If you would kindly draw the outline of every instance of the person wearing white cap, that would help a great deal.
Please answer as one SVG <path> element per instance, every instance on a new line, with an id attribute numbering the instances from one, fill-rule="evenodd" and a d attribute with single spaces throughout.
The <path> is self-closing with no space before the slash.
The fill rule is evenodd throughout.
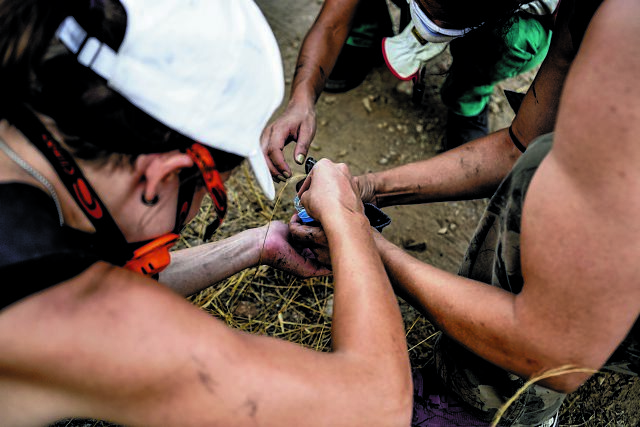
<path id="1" fill-rule="evenodd" d="M 303 164 L 316 130 L 316 112 L 315 105 L 323 90 L 337 92 L 336 87 L 343 86 L 343 92 L 362 83 L 373 62 L 365 57 L 375 55 L 383 57 L 390 71 L 400 79 L 417 81 L 421 64 L 435 57 L 450 45 L 453 58 L 452 66 L 441 91 L 441 97 L 448 111 L 446 148 L 451 148 L 488 133 L 488 104 L 495 83 L 522 73 L 539 64 L 546 55 L 551 37 L 552 13 L 559 0 L 392 0 L 402 9 L 401 32 L 393 37 L 382 38 L 382 50 L 378 41 L 374 49 L 351 45 L 350 27 L 373 28 L 386 20 L 387 11 L 380 12 L 379 1 L 345 0 L 325 0 L 316 20 L 309 30 L 301 47 L 286 110 L 264 130 L 261 142 L 272 175 L 276 181 L 283 181 L 291 176 L 291 169 L 283 154 L 284 147 L 291 142 L 296 142 L 293 158 L 299 164 Z"/>
<path id="2" fill-rule="evenodd" d="M 301 199 L 310 213 L 323 222 L 334 259 L 335 297 L 332 353 L 320 353 L 280 340 L 234 331 L 194 306 L 183 298 L 260 261 L 304 277 L 330 273 L 291 247 L 287 226 L 277 221 L 218 242 L 169 252 L 184 224 L 194 217 L 205 194 L 210 193 L 217 216 L 206 231 L 209 235 L 222 223 L 227 207 L 224 181 L 245 157 L 267 197 L 274 197 L 273 183 L 259 147 L 259 134 L 283 95 L 282 64 L 274 37 L 259 9 L 251 0 L 219 0 L 179 2 L 168 0 L 1 0 L 0 131 L 0 271 L 4 277 L 0 300 L 0 414 L 1 426 L 44 425 L 68 417 L 105 419 L 123 425 L 163 426 L 228 425 L 407 425 L 411 410 L 411 377 L 402 320 L 397 301 L 373 244 L 372 231 L 345 165 L 319 161 Z"/>

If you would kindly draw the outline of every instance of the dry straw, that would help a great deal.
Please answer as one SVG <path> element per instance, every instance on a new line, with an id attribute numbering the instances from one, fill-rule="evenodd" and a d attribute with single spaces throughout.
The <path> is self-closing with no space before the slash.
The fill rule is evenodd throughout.
<path id="1" fill-rule="evenodd" d="M 329 351 L 331 347 L 331 321 L 333 306 L 333 277 L 300 279 L 266 266 L 260 266 L 245 270 L 191 297 L 192 303 L 236 329 L 256 334 L 273 336 L 321 351 Z M 249 168 L 243 164 L 242 173 L 235 173 L 227 183 L 229 202 L 228 216 L 214 237 L 217 240 L 233 235 L 249 228 L 262 226 L 273 220 L 288 222 L 294 212 L 293 203 L 295 183 L 304 176 L 297 175 L 289 179 L 287 183 L 279 192 L 275 203 L 265 199 L 254 182 Z M 434 329 L 426 320 L 404 302 L 400 301 L 406 325 L 410 352 L 415 363 L 419 363 L 429 356 Z M 198 215 L 183 232 L 178 248 L 195 246 L 203 243 L 204 231 L 214 212 L 210 200 L 206 199 Z"/>
<path id="2" fill-rule="evenodd" d="M 507 410 L 529 387 L 539 381 L 558 376 L 577 373 L 584 373 L 593 374 L 597 372 L 596 370 L 567 365 L 557 368 L 548 370 L 528 380 L 497 412 L 491 425 L 492 427 L 496 427 Z"/>

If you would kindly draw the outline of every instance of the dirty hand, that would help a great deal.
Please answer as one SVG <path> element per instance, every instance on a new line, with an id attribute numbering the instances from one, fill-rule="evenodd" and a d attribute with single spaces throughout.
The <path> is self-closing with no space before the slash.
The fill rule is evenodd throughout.
<path id="1" fill-rule="evenodd" d="M 344 214 L 359 213 L 364 214 L 363 205 L 357 188 L 352 185 L 352 178 L 348 166 L 343 163 L 334 163 L 327 159 L 322 159 L 317 162 L 308 175 L 298 193 L 301 202 L 310 216 L 326 226 L 327 222 Z"/>
<path id="2" fill-rule="evenodd" d="M 305 278 L 326 275 L 331 273 L 330 270 L 320 265 L 317 260 L 303 255 L 302 249 L 296 249 L 292 244 L 292 237 L 289 233 L 289 229 L 287 225 L 281 222 L 272 222 L 260 228 L 264 233 L 260 242 L 261 246 L 261 259 L 262 263 L 294 275 Z"/>
<path id="3" fill-rule="evenodd" d="M 375 186 L 373 178 L 373 174 L 368 174 L 356 176 L 352 178 L 352 184 L 355 189 L 357 194 L 360 194 L 361 199 L 363 203 L 369 203 L 373 204 L 377 206 L 376 193 Z"/>
<path id="4" fill-rule="evenodd" d="M 291 219 L 289 225 L 289 229 L 295 246 L 305 248 L 305 251 L 311 252 L 317 261 L 321 264 L 330 268 L 331 262 L 327 238 L 322 227 L 304 225 L 296 213 Z"/>
<path id="5" fill-rule="evenodd" d="M 310 145 L 315 135 L 316 129 L 316 113 L 314 104 L 295 103 L 291 101 L 284 113 L 279 118 L 264 129 L 261 136 L 261 147 L 271 174 L 274 179 L 283 182 L 292 175 L 291 169 L 285 160 L 283 151 L 285 146 L 292 141 L 296 142 L 294 157 L 297 163 L 303 164 Z"/>

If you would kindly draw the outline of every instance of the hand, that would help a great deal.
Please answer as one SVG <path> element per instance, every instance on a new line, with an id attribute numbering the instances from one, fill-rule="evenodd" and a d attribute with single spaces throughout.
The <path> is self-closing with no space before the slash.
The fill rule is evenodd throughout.
<path id="1" fill-rule="evenodd" d="M 261 247 L 261 257 L 262 263 L 302 278 L 321 276 L 331 274 L 330 270 L 322 266 L 315 260 L 307 256 L 302 255 L 303 249 L 297 250 L 292 244 L 288 226 L 281 222 L 272 222 L 260 228 L 263 232 L 260 243 Z"/>
<path id="2" fill-rule="evenodd" d="M 285 146 L 292 141 L 296 142 L 294 158 L 298 164 L 303 164 L 316 131 L 316 120 L 315 105 L 290 102 L 286 110 L 279 118 L 264 129 L 261 136 L 261 146 L 271 173 L 274 180 L 283 181 L 292 176 L 291 170 L 284 157 L 283 151 Z"/>
<path id="3" fill-rule="evenodd" d="M 313 253 L 316 260 L 321 264 L 329 268 L 331 264 L 330 255 L 327 238 L 323 228 L 316 226 L 306 226 L 302 222 L 296 213 L 291 219 L 289 223 L 289 231 L 296 247 L 303 247 L 307 250 Z"/>
<path id="4" fill-rule="evenodd" d="M 357 189 L 353 187 L 352 178 L 348 166 L 343 163 L 334 163 L 327 159 L 320 159 L 308 175 L 298 193 L 301 202 L 309 215 L 323 224 L 329 219 L 338 218 L 341 214 L 357 212 L 363 214 L 363 205 Z"/>
<path id="5" fill-rule="evenodd" d="M 359 194 L 363 203 L 369 203 L 373 204 L 377 206 L 377 202 L 375 186 L 372 174 L 366 174 L 364 175 L 356 176 L 352 178 L 352 183 L 353 187 L 357 189 L 355 193 Z"/>

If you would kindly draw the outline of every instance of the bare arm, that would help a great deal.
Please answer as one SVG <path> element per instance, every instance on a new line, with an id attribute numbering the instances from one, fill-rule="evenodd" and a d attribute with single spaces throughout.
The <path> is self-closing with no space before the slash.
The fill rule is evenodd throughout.
<path id="1" fill-rule="evenodd" d="M 630 214 L 640 207 L 640 174 L 637 168 L 640 157 L 637 135 L 640 130 L 640 91 L 635 83 L 640 71 L 640 50 L 634 42 L 640 34 L 640 26 L 635 18 L 640 8 L 633 0 L 608 0 L 594 18 L 568 79 L 561 103 L 554 147 L 537 171 L 527 193 L 522 220 L 521 249 L 524 290 L 516 295 L 467 279 L 455 276 L 419 262 L 377 235 L 377 243 L 388 271 L 404 295 L 422 308 L 451 336 L 480 356 L 512 372 L 528 377 L 549 369 L 567 365 L 596 369 L 600 368 L 627 334 L 640 313 L 637 254 L 640 229 L 637 216 Z M 565 393 L 575 390 L 589 375 L 577 374 L 551 378 L 543 383 Z M 609 40 L 621 42 L 612 49 Z"/>
<path id="2" fill-rule="evenodd" d="M 316 166 L 314 189 L 319 195 L 313 213 L 325 223 L 334 265 L 335 291 L 332 353 L 319 353 L 281 340 L 242 333 L 226 327 L 163 286 L 130 272 L 103 264 L 96 264 L 80 276 L 17 303 L 0 312 L 0 425 L 28 425 L 45 424 L 62 417 L 89 417 L 109 420 L 126 425 L 164 426 L 209 425 L 401 426 L 409 424 L 412 398 L 410 370 L 401 316 L 396 300 L 372 240 L 372 233 L 364 215 L 353 207 L 361 204 L 351 188 L 349 175 L 337 180 L 346 169 L 332 167 L 325 161 Z"/>
<path id="3" fill-rule="evenodd" d="M 205 244 L 172 252 L 171 257 L 171 264 L 159 275 L 159 281 L 167 285 L 178 293 L 184 296 L 189 296 L 213 284 L 223 280 L 247 268 L 257 265 L 260 258 L 260 234 L 258 228 L 244 231 L 229 238 L 213 243 Z"/>
<path id="4" fill-rule="evenodd" d="M 371 201 L 380 207 L 396 205 L 455 200 L 466 200 L 490 196 L 510 170 L 521 153 L 515 148 L 506 129 L 468 143 L 427 160 L 408 164 L 384 171 L 357 177 L 357 183 L 365 202 Z"/>
<path id="5" fill-rule="evenodd" d="M 284 158 L 282 150 L 291 141 L 297 142 L 294 157 L 298 163 L 302 164 L 316 132 L 315 104 L 323 89 L 327 78 L 333 69 L 336 60 L 347 37 L 359 0 L 325 0 L 319 15 L 303 41 L 296 65 L 296 69 L 292 83 L 290 99 L 286 111 L 264 130 L 261 139 L 261 144 L 273 177 L 291 177 L 291 170 Z"/>
<path id="6" fill-rule="evenodd" d="M 160 274 L 159 281 L 183 296 L 188 296 L 194 294 L 243 270 L 261 264 L 268 265 L 301 277 L 310 277 L 329 274 L 329 270 L 322 268 L 315 262 L 302 256 L 290 243 L 290 236 L 286 225 L 280 222 L 272 222 L 262 227 L 249 229 L 228 238 L 222 240 L 172 252 L 172 261 L 168 268 Z"/>
<path id="7" fill-rule="evenodd" d="M 567 80 L 561 103 L 554 147 L 531 184 L 523 212 L 522 233 L 523 275 L 527 286 L 516 309 L 525 324 L 533 317 L 541 315 L 542 307 L 534 302 L 545 300 L 547 312 L 556 313 L 556 322 L 565 325 L 565 334 L 551 334 L 551 342 L 555 344 L 549 352 L 552 363 L 563 361 L 592 368 L 601 367 L 628 332 L 640 313 L 640 288 L 637 258 L 640 238 L 640 223 L 634 214 L 640 206 L 640 174 L 637 167 L 640 161 L 640 149 L 637 136 L 640 131 L 640 89 L 637 84 L 640 73 L 640 49 L 636 42 L 640 36 L 640 24 L 636 18 L 640 12 L 640 4 L 631 0 L 609 0 L 604 2 L 593 19 Z M 576 386 L 583 378 L 559 378 L 570 386 Z M 542 335 L 542 329 L 551 323 L 530 332 L 534 340 Z M 558 297 L 551 300 L 545 297 L 552 293 Z M 610 45 L 610 40 L 616 40 L 615 48 Z"/>

